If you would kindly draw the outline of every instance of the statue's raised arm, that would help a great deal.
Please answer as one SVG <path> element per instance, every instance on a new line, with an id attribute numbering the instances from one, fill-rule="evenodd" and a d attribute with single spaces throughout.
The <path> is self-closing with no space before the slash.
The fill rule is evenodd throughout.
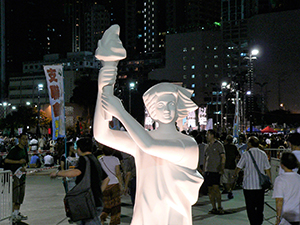
<path id="1" fill-rule="evenodd" d="M 93 130 L 94 128 L 94 135 L 96 140 L 101 143 L 119 150 L 122 148 L 123 152 L 127 150 L 126 146 L 130 146 L 130 150 L 134 152 L 134 143 L 130 137 L 126 132 L 116 131 L 109 129 L 109 122 L 113 117 L 103 109 L 103 105 L 101 101 L 102 94 L 109 96 L 113 96 L 113 92 L 117 74 L 117 68 L 118 62 L 126 57 L 126 52 L 119 37 L 120 29 L 119 25 L 112 25 L 109 29 L 105 31 L 102 38 L 98 42 L 98 46 L 95 53 L 96 58 L 101 61 L 102 67 L 99 72 L 98 81 L 98 94 L 95 112 Z M 117 140 L 121 138 L 124 142 L 122 144 Z"/>

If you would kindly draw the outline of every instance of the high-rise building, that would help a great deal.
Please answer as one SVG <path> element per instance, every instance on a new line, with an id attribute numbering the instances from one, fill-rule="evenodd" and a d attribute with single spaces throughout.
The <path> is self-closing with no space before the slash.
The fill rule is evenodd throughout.
<path id="1" fill-rule="evenodd" d="M 0 5 L 0 46 L 1 46 L 0 53 L 0 99 L 1 103 L 5 98 L 6 80 L 5 61 L 6 63 L 5 48 L 5 0 L 1 0 Z"/>
<path id="2" fill-rule="evenodd" d="M 216 0 L 209 1 L 199 0 L 166 0 L 166 25 L 168 33 L 193 32 L 193 31 L 206 30 L 219 29 L 219 23 L 221 19 L 220 8 L 220 1 Z"/>
<path id="3" fill-rule="evenodd" d="M 261 14 L 269 13 L 279 11 L 283 11 L 300 8 L 300 2 L 296 0 L 287 1 L 283 0 L 278 1 L 266 0 L 222 0 L 221 3 L 222 32 L 223 41 L 224 45 L 224 76 L 235 79 L 242 82 L 241 77 L 237 77 L 247 70 L 247 61 L 244 60 L 244 57 L 249 53 L 251 46 L 251 42 L 254 41 L 249 39 L 248 32 L 248 19 L 256 15 Z"/>
<path id="4" fill-rule="evenodd" d="M 105 30 L 109 27 L 110 23 L 110 17 L 108 12 L 103 5 L 94 4 L 90 6 L 90 10 L 87 11 L 84 16 L 85 20 L 84 21 L 85 26 L 84 33 L 84 50 L 87 51 L 94 52 L 97 47 L 97 43 L 99 39 L 101 39 L 102 36 Z"/>

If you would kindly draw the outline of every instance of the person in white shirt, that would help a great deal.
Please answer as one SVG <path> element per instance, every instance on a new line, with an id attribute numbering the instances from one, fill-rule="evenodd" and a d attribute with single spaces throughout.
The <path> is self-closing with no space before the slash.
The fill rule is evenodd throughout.
<path id="1" fill-rule="evenodd" d="M 123 187 L 123 182 L 120 170 L 120 162 L 117 157 L 113 156 L 114 151 L 115 150 L 109 147 L 105 146 L 103 148 L 104 157 L 103 155 L 99 160 L 99 161 L 103 169 L 106 173 L 110 179 L 108 185 L 104 191 L 103 190 L 103 195 L 104 207 L 100 217 L 102 224 L 104 224 L 104 222 L 109 215 L 111 215 L 110 224 L 120 224 L 121 208 L 121 195 Z"/>
<path id="2" fill-rule="evenodd" d="M 293 171 L 294 168 L 298 168 L 298 161 L 294 154 L 290 152 L 283 152 L 281 158 L 281 167 L 284 171 L 284 173 L 280 175 L 275 179 L 274 186 L 273 198 L 275 198 L 276 202 L 276 210 L 277 214 L 276 221 L 276 225 L 281 224 L 279 225 L 300 224 L 300 175 Z"/>
<path id="3" fill-rule="evenodd" d="M 251 136 L 248 140 L 247 144 L 249 150 L 242 154 L 241 158 L 238 163 L 234 173 L 233 177 L 236 177 L 240 170 L 244 168 L 244 173 L 243 186 L 247 212 L 247 215 L 251 225 L 258 225 L 263 223 L 264 198 L 264 191 L 261 187 L 259 183 L 259 177 L 254 165 L 251 157 L 249 152 L 251 152 L 255 160 L 258 167 L 261 172 L 265 171 L 271 180 L 270 165 L 266 153 L 258 148 L 259 146 L 259 140 L 256 136 Z"/>
<path id="4" fill-rule="evenodd" d="M 38 141 L 34 135 L 33 138 L 30 140 L 29 145 L 30 151 L 33 151 L 34 152 L 38 150 Z"/>
<path id="5" fill-rule="evenodd" d="M 292 152 L 296 157 L 299 163 L 300 163 L 300 134 L 298 133 L 294 133 L 290 134 L 287 140 L 287 141 Z M 281 166 L 279 169 L 279 175 L 283 174 L 284 172 L 284 171 Z M 293 169 L 294 172 L 298 172 L 299 167 L 297 167 Z"/>
<path id="6" fill-rule="evenodd" d="M 49 167 L 54 166 L 54 160 L 53 156 L 49 153 L 48 152 L 44 158 L 44 165 L 45 167 Z"/>

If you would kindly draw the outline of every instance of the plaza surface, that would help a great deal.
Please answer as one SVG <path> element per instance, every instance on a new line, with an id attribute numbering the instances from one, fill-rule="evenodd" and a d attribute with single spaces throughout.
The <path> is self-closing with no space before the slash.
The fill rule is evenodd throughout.
<path id="1" fill-rule="evenodd" d="M 63 200 L 65 194 L 61 179 L 50 179 L 49 174 L 51 170 L 40 172 L 27 176 L 26 194 L 24 203 L 21 207 L 21 212 L 28 216 L 28 220 L 18 224 L 22 225 L 68 225 L 69 223 L 65 215 Z M 225 215 L 217 215 L 207 214 L 211 207 L 208 196 L 203 196 L 199 198 L 197 203 L 193 207 L 193 225 L 221 225 L 225 224 L 236 225 L 244 225 L 249 224 L 247 217 L 245 204 L 243 194 L 243 190 L 233 190 L 234 198 L 228 201 L 226 193 L 222 195 L 222 205 L 225 211 Z M 276 214 L 272 208 L 275 208 L 275 200 L 271 198 L 271 193 L 268 193 L 265 197 L 265 201 L 268 205 L 265 204 L 265 209 L 264 214 L 265 218 L 264 225 L 271 224 L 275 224 L 275 214 Z M 132 217 L 132 206 L 129 196 L 122 196 L 121 225 L 129 225 Z M 0 225 L 9 224 L 8 220 L 0 222 Z M 105 224 L 105 225 L 109 225 L 109 219 Z"/>

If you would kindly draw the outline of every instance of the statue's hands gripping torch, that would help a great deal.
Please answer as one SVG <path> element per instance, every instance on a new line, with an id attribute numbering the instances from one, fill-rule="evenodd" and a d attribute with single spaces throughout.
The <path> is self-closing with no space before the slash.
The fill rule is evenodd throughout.
<path id="1" fill-rule="evenodd" d="M 126 57 L 126 52 L 119 37 L 120 29 L 119 25 L 113 25 L 108 29 L 107 29 L 103 35 L 102 39 L 98 41 L 98 46 L 96 50 L 95 57 L 101 61 L 103 67 L 99 70 L 98 85 L 99 91 L 108 95 L 113 95 L 115 80 L 116 82 L 117 68 L 118 62 Z M 111 116 L 104 112 L 104 120 L 112 120 Z"/>

